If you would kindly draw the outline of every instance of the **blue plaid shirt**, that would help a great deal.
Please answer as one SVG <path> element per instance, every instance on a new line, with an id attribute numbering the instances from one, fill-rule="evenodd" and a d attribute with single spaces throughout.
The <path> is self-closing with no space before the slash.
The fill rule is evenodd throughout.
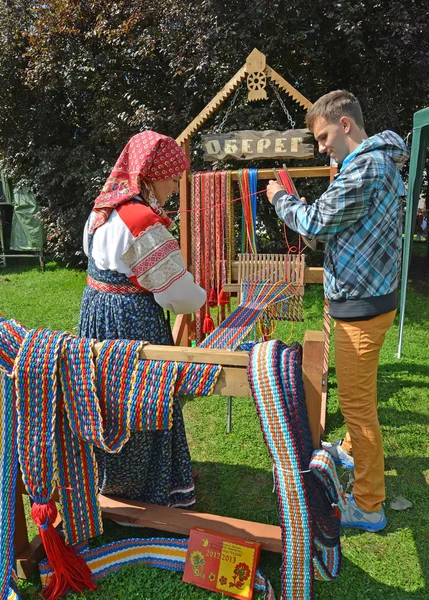
<path id="1" fill-rule="evenodd" d="M 279 191 L 274 195 L 273 204 L 279 217 L 292 229 L 305 236 L 325 242 L 324 279 L 325 296 L 331 301 L 344 301 L 386 295 L 396 290 L 399 280 L 402 227 L 401 197 L 407 194 L 398 170 L 408 158 L 408 150 L 402 139 L 393 131 L 384 131 L 365 140 L 344 160 L 340 172 L 324 194 L 311 205 L 303 204 L 298 197 Z"/>

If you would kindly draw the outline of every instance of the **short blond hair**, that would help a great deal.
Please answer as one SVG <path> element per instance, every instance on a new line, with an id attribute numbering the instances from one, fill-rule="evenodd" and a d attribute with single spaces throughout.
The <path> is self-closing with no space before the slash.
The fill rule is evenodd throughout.
<path id="1" fill-rule="evenodd" d="M 356 97 L 351 93 L 345 90 L 335 90 L 324 95 L 315 102 L 306 114 L 306 124 L 309 130 L 313 131 L 315 122 L 319 117 L 323 117 L 327 122 L 332 123 L 338 122 L 340 118 L 345 115 L 353 119 L 360 129 L 364 129 L 364 122 L 361 107 Z"/>

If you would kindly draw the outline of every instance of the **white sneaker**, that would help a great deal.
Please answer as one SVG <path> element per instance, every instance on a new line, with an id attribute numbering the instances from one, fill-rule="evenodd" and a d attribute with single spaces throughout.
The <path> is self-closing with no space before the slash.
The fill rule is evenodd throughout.
<path id="1" fill-rule="evenodd" d="M 354 461 L 353 457 L 344 450 L 341 445 L 344 440 L 338 440 L 334 442 L 324 442 L 323 440 L 321 444 L 323 449 L 327 451 L 332 457 L 335 463 L 340 464 L 346 468 L 352 470 L 354 469 Z"/>
<path id="2" fill-rule="evenodd" d="M 367 512 L 360 508 L 356 503 L 352 494 L 346 494 L 347 503 L 345 512 L 341 517 L 341 525 L 345 527 L 355 527 L 370 532 L 377 532 L 383 529 L 387 524 L 387 520 L 383 509 L 375 512 Z"/>

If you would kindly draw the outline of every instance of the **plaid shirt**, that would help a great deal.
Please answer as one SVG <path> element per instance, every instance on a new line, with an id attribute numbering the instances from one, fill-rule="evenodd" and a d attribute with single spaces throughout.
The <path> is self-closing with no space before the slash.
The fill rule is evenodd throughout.
<path id="1" fill-rule="evenodd" d="M 399 280 L 402 227 L 401 197 L 407 194 L 398 170 L 408 158 L 408 150 L 401 138 L 392 131 L 384 131 L 365 140 L 344 160 L 340 172 L 324 194 L 311 205 L 304 204 L 297 197 L 280 191 L 274 195 L 273 204 L 279 217 L 292 229 L 308 237 L 325 242 L 324 279 L 325 294 L 328 299 L 341 301 L 386 295 L 397 289 Z"/>

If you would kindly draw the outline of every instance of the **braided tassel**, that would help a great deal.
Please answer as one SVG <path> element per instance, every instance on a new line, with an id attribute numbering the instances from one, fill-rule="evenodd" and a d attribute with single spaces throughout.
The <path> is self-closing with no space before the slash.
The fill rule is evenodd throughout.
<path id="1" fill-rule="evenodd" d="M 67 544 L 53 525 L 58 514 L 54 500 L 50 500 L 45 504 L 33 503 L 31 510 L 31 515 L 39 530 L 39 534 L 43 544 L 49 564 L 52 569 L 52 575 L 47 586 L 43 588 L 42 595 L 45 600 L 55 600 L 63 596 L 70 591 L 80 592 L 89 589 L 94 591 L 97 587 L 92 579 L 92 573 L 82 557 L 77 555 L 73 547 Z"/>
<path id="2" fill-rule="evenodd" d="M 204 334 L 208 334 L 212 333 L 215 329 L 214 321 L 213 320 L 209 312 L 206 312 L 206 313 L 203 324 L 203 332 Z"/>

